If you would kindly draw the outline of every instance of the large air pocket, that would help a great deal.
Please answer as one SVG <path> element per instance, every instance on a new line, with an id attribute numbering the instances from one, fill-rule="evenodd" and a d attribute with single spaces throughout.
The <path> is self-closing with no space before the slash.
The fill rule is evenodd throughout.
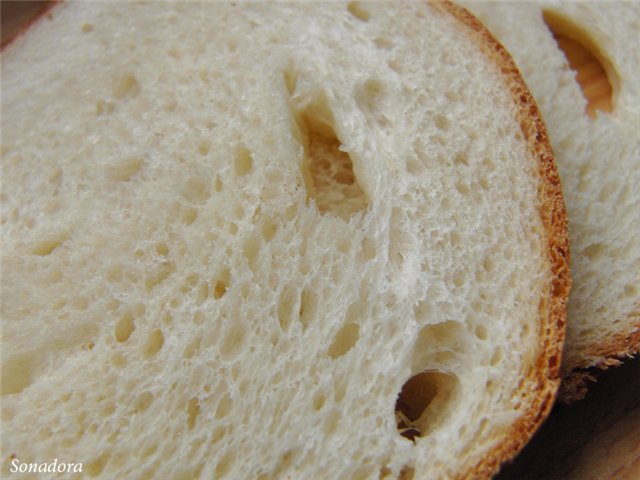
<path id="1" fill-rule="evenodd" d="M 321 92 L 315 92 L 313 98 L 304 99 L 296 98 L 295 105 L 301 105 L 300 109 L 292 105 L 292 116 L 295 121 L 293 135 L 302 143 L 304 150 L 304 157 L 301 168 L 309 200 L 313 199 L 320 213 L 334 215 L 347 220 L 356 213 L 366 208 L 368 201 L 355 173 L 352 158 L 336 134 L 333 115 L 327 100 Z M 293 74 L 286 74 L 285 78 L 289 91 L 293 89 Z"/>
<path id="2" fill-rule="evenodd" d="M 609 113 L 613 110 L 613 100 L 618 79 L 615 70 L 605 54 L 584 30 L 570 20 L 550 10 L 544 10 L 543 15 L 544 21 L 554 37 L 560 49 L 564 54 L 572 70 L 576 71 L 576 80 L 587 102 L 586 113 L 594 119 L 598 111 Z"/>

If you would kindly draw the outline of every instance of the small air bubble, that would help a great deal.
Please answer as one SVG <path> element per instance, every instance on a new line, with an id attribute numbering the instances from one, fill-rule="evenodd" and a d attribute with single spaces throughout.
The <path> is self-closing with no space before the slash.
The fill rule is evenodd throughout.
<path id="1" fill-rule="evenodd" d="M 159 352 L 162 347 L 164 343 L 164 337 L 162 331 L 159 329 L 155 329 L 151 334 L 148 339 L 145 349 L 144 353 L 147 358 L 151 357 L 155 355 Z"/>
<path id="2" fill-rule="evenodd" d="M 392 40 L 389 39 L 384 37 L 379 37 L 375 39 L 374 38 L 374 43 L 378 49 L 389 49 L 393 48 L 393 44 Z"/>
<path id="3" fill-rule="evenodd" d="M 168 246 L 164 243 L 157 243 L 155 249 L 156 253 L 161 256 L 165 257 L 169 254 L 169 250 Z"/>
<path id="4" fill-rule="evenodd" d="M 139 413 L 144 411 L 148 409 L 153 402 L 153 395 L 149 392 L 144 392 L 136 399 L 134 409 L 135 409 L 135 413 Z"/>
<path id="5" fill-rule="evenodd" d="M 187 425 L 190 430 L 194 428 L 200 409 L 200 405 L 197 397 L 193 397 L 188 401 L 187 408 Z"/>
<path id="6" fill-rule="evenodd" d="M 494 351 L 492 356 L 490 360 L 490 365 L 493 366 L 497 366 L 502 360 L 504 356 L 504 354 L 502 348 L 498 347 L 494 349 Z"/>
<path id="7" fill-rule="evenodd" d="M 116 323 L 115 330 L 115 336 L 117 341 L 121 343 L 127 341 L 131 334 L 135 329 L 135 325 L 131 314 L 126 314 Z"/>
<path id="8" fill-rule="evenodd" d="M 216 408 L 215 415 L 215 419 L 221 419 L 227 416 L 231 411 L 233 404 L 228 394 L 225 394 L 220 400 Z"/>
<path id="9" fill-rule="evenodd" d="M 347 323 L 337 332 L 332 343 L 327 352 L 327 353 L 332 359 L 336 359 L 346 354 L 350 350 L 352 349 L 358 340 L 359 336 L 359 325 L 354 323 Z"/>
<path id="10" fill-rule="evenodd" d="M 206 156 L 209 152 L 211 147 L 211 142 L 207 140 L 202 140 L 198 145 L 198 151 L 202 156 Z"/>
<path id="11" fill-rule="evenodd" d="M 313 401 L 313 407 L 315 411 L 317 411 L 321 410 L 325 403 L 325 397 L 324 393 L 320 392 L 314 396 Z"/>
<path id="12" fill-rule="evenodd" d="M 253 160 L 250 151 L 244 147 L 240 147 L 236 153 L 234 161 L 234 165 L 235 173 L 239 176 L 245 176 L 250 173 L 253 167 Z"/>
<path id="13" fill-rule="evenodd" d="M 239 354 L 243 349 L 246 336 L 246 330 L 240 325 L 233 325 L 225 336 L 220 352 L 224 358 L 229 359 L 233 358 Z"/>
<path id="14" fill-rule="evenodd" d="M 115 87 L 113 93 L 114 97 L 121 100 L 127 98 L 134 98 L 140 93 L 141 89 L 135 76 L 131 73 L 124 73 L 118 81 Z"/>
<path id="15" fill-rule="evenodd" d="M 483 325 L 478 325 L 475 330 L 475 336 L 481 340 L 486 340 L 487 338 L 487 330 L 485 326 Z"/>
<path id="16" fill-rule="evenodd" d="M 447 117 L 443 115 L 440 114 L 435 116 L 435 124 L 437 128 L 443 131 L 447 131 L 450 127 L 450 123 Z"/>
<path id="17" fill-rule="evenodd" d="M 217 300 L 224 296 L 228 289 L 228 286 L 230 282 L 230 273 L 228 269 L 222 272 L 214 283 L 212 294 L 213 298 Z"/>
<path id="18" fill-rule="evenodd" d="M 347 8 L 350 14 L 356 18 L 361 21 L 366 22 L 370 19 L 370 14 L 360 2 L 353 1 L 348 4 Z"/>

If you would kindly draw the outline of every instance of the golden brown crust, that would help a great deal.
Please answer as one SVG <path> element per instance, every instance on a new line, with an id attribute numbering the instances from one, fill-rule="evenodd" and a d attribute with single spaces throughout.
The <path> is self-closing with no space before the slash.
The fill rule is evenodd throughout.
<path id="1" fill-rule="evenodd" d="M 593 345 L 582 354 L 583 362 L 570 366 L 568 371 L 564 373 L 559 394 L 559 401 L 565 404 L 569 404 L 582 399 L 586 395 L 588 383 L 596 381 L 598 375 L 609 368 L 620 365 L 622 361 L 640 353 L 640 306 L 636 305 L 635 309 L 627 318 L 635 321 L 629 332 L 620 333 L 610 338 L 604 343 Z"/>
<path id="2" fill-rule="evenodd" d="M 5 2 L 2 11 L 2 36 L 0 49 L 2 50 L 30 28 L 34 24 L 46 16 L 55 5 L 62 2 L 62 0 L 47 0 L 43 1 Z"/>
<path id="3" fill-rule="evenodd" d="M 509 53 L 475 17 L 466 10 L 445 0 L 430 2 L 435 9 L 447 12 L 459 20 L 469 31 L 486 56 L 497 65 L 510 89 L 513 100 L 517 106 L 518 120 L 538 167 L 540 183 L 538 194 L 543 225 L 548 235 L 548 253 L 552 280 L 547 291 L 547 298 L 541 302 L 540 323 L 540 350 L 535 365 L 528 375 L 534 386 L 527 394 L 528 405 L 524 405 L 524 413 L 504 436 L 504 440 L 460 474 L 458 478 L 487 478 L 494 474 L 505 461 L 512 459 L 546 418 L 553 404 L 560 381 L 560 362 L 565 329 L 567 299 L 570 287 L 569 262 L 569 249 L 566 214 L 559 176 L 556 169 L 550 144 L 540 112 L 530 92 Z"/>

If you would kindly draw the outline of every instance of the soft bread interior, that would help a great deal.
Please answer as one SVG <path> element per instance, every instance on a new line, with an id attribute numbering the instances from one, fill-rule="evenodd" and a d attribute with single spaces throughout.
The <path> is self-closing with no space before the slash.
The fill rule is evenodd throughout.
<path id="1" fill-rule="evenodd" d="M 367 4 L 126 4 L 64 4 L 3 53 L 2 210 L 2 386 L 3 450 L 26 462 L 49 458 L 83 462 L 88 475 L 118 478 L 301 478 L 454 477 L 472 467 L 506 439 L 536 393 L 534 375 L 541 345 L 541 316 L 547 315 L 550 277 L 546 232 L 540 217 L 540 177 L 501 73 L 454 18 L 423 3 Z"/>
<path id="2" fill-rule="evenodd" d="M 640 38 L 635 33 L 640 23 L 640 6 L 631 2 L 620 4 L 546 1 L 524 4 L 469 2 L 468 7 L 481 18 L 513 55 L 539 105 L 547 125 L 563 185 L 570 225 L 573 287 L 568 306 L 567 339 L 563 364 L 567 390 L 566 399 L 580 398 L 587 390 L 571 379 L 576 371 L 596 366 L 605 368 L 640 350 L 640 242 L 637 229 L 640 224 L 639 194 L 640 174 L 640 84 L 637 80 L 640 67 Z M 588 62 L 573 58 L 575 46 L 565 52 L 553 36 L 564 36 L 577 45 Z"/>

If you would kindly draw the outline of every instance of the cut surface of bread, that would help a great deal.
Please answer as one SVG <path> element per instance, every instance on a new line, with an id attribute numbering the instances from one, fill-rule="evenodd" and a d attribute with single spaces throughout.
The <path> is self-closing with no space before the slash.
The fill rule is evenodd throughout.
<path id="1" fill-rule="evenodd" d="M 63 3 L 2 52 L 2 469 L 7 473 L 11 460 L 83 462 L 84 475 L 106 478 L 486 478 L 519 449 L 548 412 L 556 392 L 568 285 L 567 246 L 563 201 L 546 135 L 536 107 L 509 56 L 468 12 L 445 3 L 127 3 Z"/>
<path id="2" fill-rule="evenodd" d="M 599 3 L 545 2 L 527 4 L 470 2 L 468 7 L 480 17 L 512 54 L 539 105 L 548 129 L 563 184 L 569 220 L 573 285 L 568 308 L 568 322 L 563 364 L 564 383 L 562 396 L 566 401 L 581 398 L 586 391 L 585 383 L 591 367 L 606 368 L 640 351 L 640 136 L 640 36 L 640 4 L 632 2 Z"/>

